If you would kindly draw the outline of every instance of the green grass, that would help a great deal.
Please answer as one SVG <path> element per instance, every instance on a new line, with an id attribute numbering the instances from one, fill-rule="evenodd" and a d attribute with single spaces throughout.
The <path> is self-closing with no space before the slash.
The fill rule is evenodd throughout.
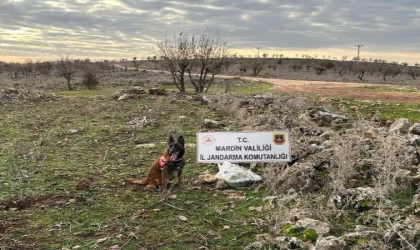
<path id="1" fill-rule="evenodd" d="M 256 239 L 254 235 L 269 232 L 269 228 L 255 221 L 267 218 L 269 211 L 256 212 L 248 210 L 250 206 L 263 206 L 263 198 L 271 194 L 262 186 L 250 187 L 242 189 L 221 191 L 195 182 L 199 173 L 204 171 L 217 172 L 217 165 L 197 164 L 195 149 L 188 147 L 186 157 L 185 185 L 180 189 L 176 186 L 171 192 L 175 197 L 166 202 L 161 201 L 158 192 L 141 190 L 123 184 L 124 177 L 131 175 L 143 176 L 151 163 L 165 148 L 168 135 L 172 132 L 184 135 L 187 143 L 195 143 L 195 137 L 205 118 L 222 119 L 221 115 L 208 106 L 202 105 L 198 102 L 180 99 L 172 103 L 167 97 L 147 96 L 138 100 L 116 101 L 111 96 L 118 88 L 106 88 L 97 90 L 59 91 L 55 100 L 42 102 L 27 102 L 2 106 L 0 110 L 0 209 L 0 230 L 4 231 L 2 235 L 1 246 L 19 249 L 51 249 L 72 248 L 78 244 L 83 249 L 107 249 L 115 245 L 128 249 L 196 249 L 204 245 L 211 249 L 242 249 Z M 341 100 L 333 100 L 333 105 L 342 105 L 350 111 L 352 106 L 360 106 L 362 115 L 370 116 L 379 111 L 382 119 L 409 118 L 412 122 L 420 120 L 420 105 Z M 232 94 L 254 94 L 272 92 L 272 85 L 267 83 L 250 83 L 231 87 Z M 355 218 L 350 215 L 333 222 L 333 235 L 339 235 L 355 227 Z M 126 122 L 145 115 L 151 122 L 143 127 L 135 130 L 126 127 Z M 396 194 L 398 204 L 405 205 L 410 201 L 408 191 Z M 137 141 L 144 143 L 156 143 L 156 148 L 136 148 Z M 211 93 L 223 93 L 223 87 L 215 85 Z M 185 216 L 187 221 L 179 220 L 180 216 Z M 178 118 L 187 115 L 188 121 Z"/>
<path id="2" fill-rule="evenodd" d="M 379 92 L 402 92 L 406 93 L 415 92 L 420 92 L 420 91 L 414 89 L 406 88 L 402 88 L 386 86 L 375 86 L 365 85 L 362 87 L 348 87 L 347 89 L 350 91 L 360 91 Z"/>
<path id="3" fill-rule="evenodd" d="M 218 168 L 214 165 L 196 164 L 195 148 L 187 148 L 187 164 L 185 174 L 185 184 L 182 189 L 176 187 L 170 192 L 177 197 L 163 203 L 156 191 L 139 190 L 122 184 L 125 176 L 133 175 L 144 176 L 148 167 L 165 147 L 168 135 L 173 131 L 184 135 L 187 143 L 195 143 L 195 135 L 205 118 L 217 118 L 221 116 L 207 107 L 194 102 L 181 100 L 171 103 L 164 97 L 148 96 L 139 100 L 115 101 L 110 96 L 116 89 L 100 89 L 91 91 L 58 91 L 56 100 L 50 102 L 24 103 L 5 106 L 0 110 L 0 142 L 2 146 L 0 150 L 0 208 L 0 224 L 7 228 L 2 237 L 2 245 L 14 248 L 49 249 L 71 248 L 79 244 L 82 249 L 107 249 L 114 245 L 128 249 L 194 249 L 206 245 L 211 249 L 242 249 L 254 240 L 254 235 L 269 229 L 256 225 L 254 218 L 264 218 L 267 212 L 249 212 L 249 206 L 261 206 L 263 197 L 269 194 L 264 188 L 221 191 L 194 183 L 199 173 L 206 170 L 216 173 Z M 153 121 L 141 129 L 133 130 L 126 128 L 125 123 L 139 116 L 145 116 Z M 147 143 L 156 143 L 156 149 L 136 148 L 135 140 Z M 8 201 L 27 203 L 24 209 L 15 211 L 14 207 L 20 207 Z M 245 195 L 245 199 L 230 198 L 232 192 L 237 195 Z M 82 181 L 90 181 L 90 185 L 79 188 Z M 189 117 L 188 123 L 179 118 L 182 115 Z M 178 220 L 181 215 L 187 217 L 187 221 Z M 72 134 L 72 128 L 80 131 Z M 107 239 L 98 244 L 98 239 Z"/>
<path id="4" fill-rule="evenodd" d="M 111 95 L 118 89 L 109 87 L 107 88 L 99 88 L 92 91 L 92 90 L 85 89 L 77 90 L 70 90 L 72 91 L 66 90 L 56 92 L 57 95 L 73 97 L 79 97 L 94 96 L 107 95 Z"/>
<path id="5" fill-rule="evenodd" d="M 420 104 L 397 104 L 399 103 L 372 101 L 373 102 L 360 101 L 353 99 L 334 99 L 332 102 L 333 105 L 337 107 L 342 106 L 346 108 L 351 115 L 356 115 L 356 111 L 351 108 L 353 107 L 357 107 L 359 112 L 364 116 L 369 118 L 377 114 L 381 119 L 386 120 L 390 120 L 392 121 L 401 118 L 405 118 L 409 119 L 412 123 L 420 121 Z"/>
<path id="6" fill-rule="evenodd" d="M 241 95 L 255 94 L 259 94 L 276 91 L 274 90 L 273 89 L 274 85 L 266 82 L 261 81 L 259 82 L 246 82 L 239 85 L 233 83 L 230 88 L 229 93 Z M 215 94 L 224 93 L 225 90 L 223 84 L 215 84 L 209 89 L 208 93 L 211 94 Z M 163 88 L 170 90 L 177 91 L 178 89 L 173 85 L 167 85 Z M 186 91 L 189 92 L 194 92 L 194 87 L 190 85 L 186 87 Z"/>
<path id="7" fill-rule="evenodd" d="M 416 188 L 411 186 L 403 186 L 403 187 L 395 191 L 392 195 L 391 199 L 398 207 L 403 208 L 410 205 L 412 203 L 412 199 L 413 197 L 416 193 Z"/>

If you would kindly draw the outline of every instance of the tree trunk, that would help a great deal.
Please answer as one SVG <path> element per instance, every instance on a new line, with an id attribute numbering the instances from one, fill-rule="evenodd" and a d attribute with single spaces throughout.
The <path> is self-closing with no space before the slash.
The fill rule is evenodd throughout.
<path id="1" fill-rule="evenodd" d="M 363 77 L 365 72 L 361 72 L 360 74 L 359 72 L 358 78 L 362 81 L 363 81 Z"/>
<path id="2" fill-rule="evenodd" d="M 72 90 L 71 81 L 71 79 L 67 79 L 67 82 L 68 90 Z"/>
<path id="3" fill-rule="evenodd" d="M 185 70 L 182 70 L 180 76 L 180 92 L 183 92 L 184 94 L 185 90 L 185 82 L 184 78 Z"/>

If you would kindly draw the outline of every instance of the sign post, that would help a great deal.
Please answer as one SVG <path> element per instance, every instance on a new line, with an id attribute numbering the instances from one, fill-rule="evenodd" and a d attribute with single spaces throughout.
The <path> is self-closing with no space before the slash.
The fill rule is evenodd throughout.
<path id="1" fill-rule="evenodd" d="M 273 131 L 271 132 L 213 132 L 197 133 L 197 161 L 200 163 L 222 163 L 226 161 L 233 163 L 258 162 L 291 162 L 291 153 L 289 131 Z"/>

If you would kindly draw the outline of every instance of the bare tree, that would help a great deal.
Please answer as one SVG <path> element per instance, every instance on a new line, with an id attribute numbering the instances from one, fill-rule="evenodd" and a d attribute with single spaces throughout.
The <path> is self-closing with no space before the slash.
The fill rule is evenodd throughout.
<path id="1" fill-rule="evenodd" d="M 254 77 L 255 76 L 258 76 L 260 72 L 264 69 L 264 61 L 259 59 L 258 59 L 251 61 L 251 65 L 250 65 L 253 72 Z"/>
<path id="2" fill-rule="evenodd" d="M 49 61 L 41 62 L 39 61 L 35 63 L 36 70 L 41 74 L 46 75 L 48 75 L 51 70 L 53 66 L 53 64 Z"/>
<path id="3" fill-rule="evenodd" d="M 367 70 L 368 66 L 368 64 L 364 62 L 363 62 L 356 64 L 355 69 L 354 68 L 356 75 L 357 73 L 357 77 L 362 81 L 363 81 L 363 78 Z"/>
<path id="4" fill-rule="evenodd" d="M 220 36 L 208 30 L 200 35 L 198 41 L 194 55 L 194 60 L 193 67 L 188 69 L 187 70 L 189 77 L 191 82 L 195 88 L 196 92 L 200 93 L 207 92 L 210 87 L 214 81 L 214 76 L 220 73 L 223 66 L 226 62 L 228 57 L 228 52 L 230 48 L 226 41 L 223 41 Z M 198 69 L 198 77 L 192 77 L 191 72 L 192 68 Z"/>
<path id="5" fill-rule="evenodd" d="M 187 73 L 191 83 L 194 87 L 196 92 L 200 93 L 207 92 L 214 80 L 215 75 L 220 73 L 224 64 L 228 57 L 229 45 L 217 35 L 207 30 L 200 35 L 191 35 L 181 32 L 179 36 L 172 39 L 164 39 L 158 43 L 159 55 L 163 56 L 164 65 L 172 74 L 174 83 L 181 92 L 185 92 L 185 74 Z"/>
<path id="6" fill-rule="evenodd" d="M 243 76 L 247 71 L 249 67 L 250 69 L 250 66 L 246 63 L 242 62 L 241 64 L 240 62 L 239 69 L 240 71 Z"/>
<path id="7" fill-rule="evenodd" d="M 20 75 L 18 74 L 22 72 L 22 65 L 19 63 L 8 63 L 10 64 L 6 64 L 5 69 L 10 77 L 12 78 L 10 79 L 17 80 L 19 76 Z"/>
<path id="8" fill-rule="evenodd" d="M 167 68 L 171 73 L 173 78 L 173 82 L 180 91 L 181 92 L 185 92 L 185 75 L 187 68 L 192 68 L 192 60 L 194 56 L 195 48 L 196 44 L 195 37 L 191 37 L 186 34 L 181 32 L 178 37 L 176 36 L 172 39 L 166 38 L 161 41 L 157 44 L 159 51 L 157 53 L 161 55 L 163 67 Z"/>
<path id="9" fill-rule="evenodd" d="M 2 74 L 5 68 L 6 63 L 1 61 L 0 62 L 0 76 Z"/>
<path id="10" fill-rule="evenodd" d="M 55 66 L 58 72 L 58 74 L 60 77 L 64 77 L 67 81 L 67 85 L 69 90 L 72 90 L 71 81 L 72 80 L 73 80 L 75 75 L 77 72 L 77 68 L 74 62 L 67 56 L 65 58 L 63 57 L 56 61 Z"/>
<path id="11" fill-rule="evenodd" d="M 29 76 L 34 72 L 35 67 L 33 62 L 32 59 L 26 59 L 24 64 L 22 64 L 22 70 L 24 75 L 28 77 Z"/>
<path id="12" fill-rule="evenodd" d="M 139 69 L 139 62 L 135 60 L 137 60 L 137 57 L 133 57 L 133 62 L 132 60 L 133 64 L 133 65 L 136 69 L 137 72 Z M 147 59 L 148 60 L 150 60 L 149 56 Z"/>
<path id="13" fill-rule="evenodd" d="M 416 80 L 416 76 L 417 76 L 419 72 L 417 69 L 416 71 L 414 67 L 409 67 L 408 72 L 407 70 L 407 74 L 413 78 L 413 80 Z"/>

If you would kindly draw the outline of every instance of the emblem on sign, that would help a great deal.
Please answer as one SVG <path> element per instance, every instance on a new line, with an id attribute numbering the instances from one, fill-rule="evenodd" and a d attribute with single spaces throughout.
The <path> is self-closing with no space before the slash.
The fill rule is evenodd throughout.
<path id="1" fill-rule="evenodd" d="M 277 145 L 283 145 L 286 141 L 286 139 L 285 134 L 273 134 L 273 142 Z"/>
<path id="2" fill-rule="evenodd" d="M 216 138 L 212 135 L 207 135 L 202 138 L 202 143 L 207 146 L 212 145 L 216 142 Z"/>

